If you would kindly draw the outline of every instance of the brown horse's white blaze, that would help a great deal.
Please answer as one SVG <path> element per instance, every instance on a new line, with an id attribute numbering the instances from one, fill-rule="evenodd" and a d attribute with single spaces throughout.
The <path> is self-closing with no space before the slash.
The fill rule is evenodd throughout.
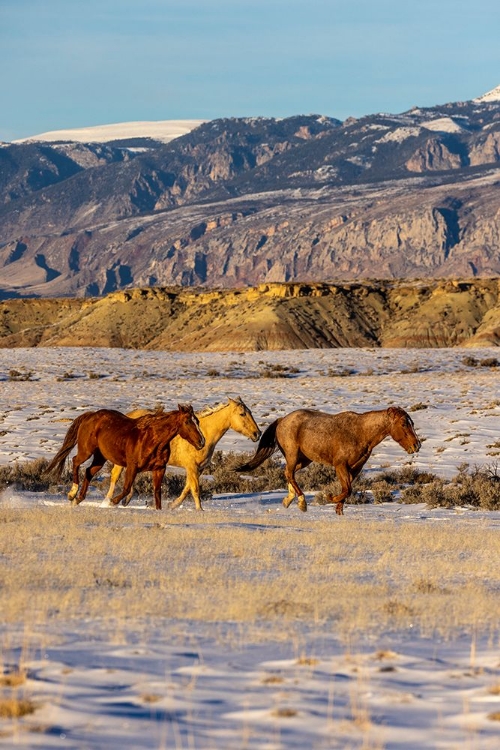
<path id="1" fill-rule="evenodd" d="M 61 448 L 46 470 L 47 474 L 53 473 L 60 477 L 66 459 L 76 444 L 77 452 L 73 460 L 73 483 L 67 498 L 74 504 L 78 504 L 84 500 L 90 481 L 102 468 L 107 460 L 127 466 L 123 491 L 110 502 L 117 504 L 130 490 L 137 473 L 148 470 L 152 471 L 155 503 L 156 509 L 161 509 L 161 485 L 170 453 L 170 442 L 177 433 L 199 450 L 205 446 L 205 439 L 192 406 L 179 404 L 178 410 L 158 415 L 150 415 L 137 420 L 133 420 L 117 411 L 104 409 L 82 414 L 70 425 Z M 92 463 L 86 470 L 80 492 L 77 497 L 79 482 L 79 467 L 92 456 Z"/>
<path id="2" fill-rule="evenodd" d="M 169 506 L 173 509 L 179 507 L 191 491 L 197 510 L 203 510 L 200 495 L 200 475 L 209 464 L 212 458 L 216 445 L 226 432 L 231 429 L 249 438 L 254 442 L 258 441 L 261 435 L 260 430 L 250 410 L 240 397 L 228 399 L 227 403 L 216 404 L 207 407 L 196 413 L 206 441 L 202 450 L 197 450 L 180 436 L 174 437 L 170 444 L 170 450 L 169 465 L 184 468 L 186 472 L 186 482 L 180 495 Z M 118 480 L 123 469 L 119 464 L 112 467 L 109 490 L 102 504 L 107 505 L 112 497 Z M 132 418 L 136 418 L 153 413 L 147 410 L 136 410 L 127 415 Z M 133 487 L 128 496 L 122 500 L 123 505 L 128 505 L 133 494 Z"/>
<path id="3" fill-rule="evenodd" d="M 264 432 L 255 455 L 246 463 L 237 467 L 238 472 L 255 469 L 279 447 L 286 460 L 285 472 L 289 493 L 282 501 L 287 508 L 297 496 L 299 510 L 307 511 L 307 503 L 303 492 L 295 479 L 295 472 L 314 462 L 334 466 L 342 491 L 336 496 L 330 496 L 330 503 L 335 504 L 337 514 L 342 515 L 344 500 L 351 495 L 353 481 L 358 475 L 374 449 L 383 439 L 390 436 L 410 454 L 417 453 L 422 445 L 415 431 L 412 418 L 400 407 L 389 407 L 388 409 L 372 411 L 361 414 L 354 412 L 345 412 L 334 415 L 314 410 L 297 410 L 274 422 Z"/>

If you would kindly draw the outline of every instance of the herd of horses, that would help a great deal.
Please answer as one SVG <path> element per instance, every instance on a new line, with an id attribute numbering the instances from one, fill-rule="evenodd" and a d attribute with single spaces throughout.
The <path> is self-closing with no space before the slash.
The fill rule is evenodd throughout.
<path id="1" fill-rule="evenodd" d="M 295 472 L 314 462 L 333 466 L 341 486 L 340 494 L 329 497 L 329 502 L 335 505 L 337 514 L 342 515 L 345 500 L 350 496 L 353 482 L 377 445 L 389 436 L 411 455 L 422 447 L 412 420 L 406 411 L 398 407 L 359 413 L 349 411 L 335 414 L 308 409 L 296 410 L 272 422 L 262 434 L 249 409 L 239 397 L 195 413 L 192 406 L 179 404 L 178 409 L 171 412 L 138 410 L 125 414 L 115 410 L 103 409 L 83 413 L 71 423 L 60 449 L 46 469 L 47 474 L 60 478 L 68 456 L 76 445 L 77 451 L 73 459 L 72 486 L 67 496 L 71 503 L 77 505 L 84 500 L 91 480 L 109 460 L 113 465 L 110 486 L 103 505 L 128 505 L 132 496 L 134 480 L 139 472 L 152 471 L 155 508 L 161 511 L 161 487 L 167 464 L 186 469 L 186 481 L 180 496 L 171 503 L 170 508 L 179 507 L 191 491 L 197 510 L 202 510 L 199 485 L 200 475 L 209 464 L 217 443 L 230 428 L 258 443 L 255 454 L 246 462 L 235 467 L 235 471 L 246 472 L 257 468 L 279 448 L 284 457 L 288 494 L 282 501 L 287 509 L 296 497 L 300 511 L 307 511 L 306 499 L 295 477 Z M 114 495 L 117 480 L 124 469 L 125 473 L 122 491 Z M 80 486 L 80 466 L 91 458 L 93 462 L 85 469 L 83 481 Z"/>

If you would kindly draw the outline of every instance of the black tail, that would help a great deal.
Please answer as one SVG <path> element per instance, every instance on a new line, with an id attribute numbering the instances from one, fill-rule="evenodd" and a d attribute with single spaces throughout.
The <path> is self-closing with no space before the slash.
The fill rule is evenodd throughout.
<path id="1" fill-rule="evenodd" d="M 56 479 L 60 479 L 64 466 L 65 461 L 67 457 L 76 444 L 78 436 L 78 431 L 82 423 L 92 412 L 88 411 L 76 418 L 71 424 L 66 434 L 62 447 L 44 471 L 44 475 L 48 476 L 51 475 Z"/>
<path id="2" fill-rule="evenodd" d="M 269 425 L 263 433 L 256 451 L 253 457 L 247 462 L 235 467 L 235 471 L 246 471 L 255 469 L 274 453 L 277 447 L 276 431 L 279 420 L 279 418 Z"/>

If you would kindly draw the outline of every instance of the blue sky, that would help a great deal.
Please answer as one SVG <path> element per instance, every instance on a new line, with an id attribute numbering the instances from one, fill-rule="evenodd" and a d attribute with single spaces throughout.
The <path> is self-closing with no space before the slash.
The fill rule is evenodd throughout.
<path id="1" fill-rule="evenodd" d="M 419 0 L 413 4 L 397 0 L 121 0 L 0 0 L 0 140 L 7 141 L 51 130 L 128 121 L 263 115 L 281 117 L 296 114 L 318 113 L 343 118 L 383 111 L 399 113 L 415 105 L 425 106 L 472 98 L 500 84 L 500 2 L 493 0 Z"/>

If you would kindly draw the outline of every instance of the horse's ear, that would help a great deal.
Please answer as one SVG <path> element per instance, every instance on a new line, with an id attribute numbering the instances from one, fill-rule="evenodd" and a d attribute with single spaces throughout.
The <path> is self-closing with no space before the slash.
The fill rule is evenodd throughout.
<path id="1" fill-rule="evenodd" d="M 401 407 L 397 406 L 392 406 L 387 409 L 387 412 L 391 420 L 404 418 L 409 416 L 405 410 Z"/>
<path id="2" fill-rule="evenodd" d="M 239 396 L 235 398 L 228 396 L 228 400 L 230 403 L 237 404 L 241 404 L 242 402 L 241 397 Z"/>
<path id="3" fill-rule="evenodd" d="M 192 406 L 189 404 L 178 404 L 178 410 L 182 412 L 188 412 L 192 411 Z"/>

